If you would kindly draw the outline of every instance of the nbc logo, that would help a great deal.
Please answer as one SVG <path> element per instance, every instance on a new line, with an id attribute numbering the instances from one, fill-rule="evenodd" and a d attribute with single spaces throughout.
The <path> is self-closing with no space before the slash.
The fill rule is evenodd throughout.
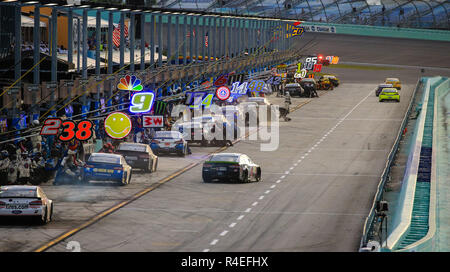
<path id="1" fill-rule="evenodd" d="M 120 90 L 137 91 L 141 91 L 143 90 L 143 86 L 141 84 L 141 80 L 137 78 L 137 77 L 133 75 L 133 76 L 128 75 L 123 78 L 121 78 L 119 83 L 116 87 Z"/>

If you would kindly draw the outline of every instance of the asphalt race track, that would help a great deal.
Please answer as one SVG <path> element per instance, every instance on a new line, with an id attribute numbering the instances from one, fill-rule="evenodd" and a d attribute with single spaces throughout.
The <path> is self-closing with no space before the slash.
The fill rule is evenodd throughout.
<path id="1" fill-rule="evenodd" d="M 368 70 L 325 68 L 339 76 L 341 85 L 333 90 L 320 92 L 318 99 L 292 98 L 293 105 L 303 105 L 290 114 L 291 122 L 280 121 L 279 149 L 271 152 L 260 152 L 260 141 L 244 139 L 225 151 L 245 153 L 262 166 L 262 182 L 243 184 L 221 183 L 203 183 L 201 177 L 201 163 L 209 153 L 217 151 L 215 147 L 192 147 L 193 154 L 184 158 L 165 156 L 160 157 L 158 171 L 152 174 L 134 173 L 130 186 L 120 187 L 104 185 L 82 186 L 54 186 L 47 184 L 42 186 L 49 197 L 55 201 L 54 220 L 46 226 L 30 225 L 23 222 L 0 222 L 0 251 L 21 251 L 42 250 L 67 252 L 67 242 L 78 241 L 82 251 L 352 251 L 358 250 L 365 218 L 368 214 L 383 168 L 418 78 L 421 74 L 418 67 L 391 68 L 384 70 Z M 335 52 L 314 52 L 339 55 L 342 61 L 418 66 L 406 56 L 400 57 L 401 46 L 383 53 L 390 55 L 384 59 L 371 59 L 370 55 L 353 56 L 361 44 L 367 43 L 367 38 L 336 35 Z M 379 103 L 373 89 L 388 76 L 402 79 L 401 103 Z M 312 34 L 320 44 L 331 42 L 332 36 Z M 421 48 L 430 42 L 407 40 L 413 48 Z M 433 71 L 426 70 L 425 75 L 447 75 L 449 70 Z M 346 38 L 352 39 L 354 48 L 346 53 L 341 47 L 347 47 Z M 370 38 L 376 41 L 373 46 L 386 47 L 383 38 Z M 134 201 L 122 202 L 146 189 L 145 193 Z M 282 103 L 279 98 L 269 97 L 273 103 Z M 438 54 L 443 53 L 437 50 L 425 54 Z M 311 39 L 307 32 L 304 39 Z M 425 66 L 434 66 L 430 61 Z M 97 219 L 93 217 L 103 212 Z M 178 172 L 187 167 L 186 171 Z"/>

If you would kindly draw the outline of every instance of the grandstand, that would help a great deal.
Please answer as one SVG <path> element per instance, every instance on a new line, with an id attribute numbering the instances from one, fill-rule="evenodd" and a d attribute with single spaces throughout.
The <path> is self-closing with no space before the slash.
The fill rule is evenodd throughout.
<path id="1" fill-rule="evenodd" d="M 446 0 L 424 0 L 418 1 L 396 0 L 367 0 L 363 1 L 357 0 L 173 0 L 160 0 L 151 6 L 160 8 L 181 9 L 222 13 L 285 18 L 319 22 L 353 24 L 371 25 L 380 26 L 393 26 L 415 28 L 446 29 L 450 29 L 450 1 Z"/>

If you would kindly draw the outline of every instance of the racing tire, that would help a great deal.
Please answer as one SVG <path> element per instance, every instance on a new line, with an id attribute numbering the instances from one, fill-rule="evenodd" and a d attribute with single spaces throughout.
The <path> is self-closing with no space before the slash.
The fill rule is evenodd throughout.
<path id="1" fill-rule="evenodd" d="M 53 204 L 51 204 L 50 213 L 49 218 L 48 216 L 48 221 L 51 222 L 53 218 Z"/>
<path id="2" fill-rule="evenodd" d="M 43 217 L 42 214 L 39 218 L 38 223 L 41 225 L 45 225 L 48 221 L 47 213 L 47 209 L 46 207 Z"/>
<path id="3" fill-rule="evenodd" d="M 257 175 L 256 173 L 255 180 L 256 182 L 260 182 L 261 180 L 261 170 L 259 167 L 257 170 Z"/>
<path id="4" fill-rule="evenodd" d="M 148 164 L 146 169 L 143 170 L 148 173 L 154 172 L 153 171 L 153 160 L 149 161 L 149 164 Z"/>
<path id="5" fill-rule="evenodd" d="M 202 139 L 201 144 L 202 147 L 204 147 L 208 146 L 208 141 L 204 139 Z"/>
<path id="6" fill-rule="evenodd" d="M 248 174 L 248 170 L 246 170 L 243 172 L 243 176 L 241 182 L 244 183 L 248 183 L 249 181 Z"/>
<path id="7" fill-rule="evenodd" d="M 379 102 L 383 102 L 385 100 L 382 99 L 380 100 L 379 101 Z"/>
<path id="8" fill-rule="evenodd" d="M 120 186 L 124 186 L 127 185 L 128 175 L 128 173 L 125 178 L 120 181 L 119 184 Z"/>
<path id="9" fill-rule="evenodd" d="M 206 183 L 211 183 L 211 179 L 203 178 L 203 182 Z"/>
<path id="10" fill-rule="evenodd" d="M 184 148 L 183 151 L 179 152 L 178 151 L 178 156 L 183 157 L 185 157 L 187 152 L 187 148 Z"/>
<path id="11" fill-rule="evenodd" d="M 157 157 L 154 169 L 154 172 L 157 171 L 158 162 L 158 158 Z"/>
<path id="12" fill-rule="evenodd" d="M 400 103 L 400 99 L 398 99 L 397 102 Z"/>
<path id="13" fill-rule="evenodd" d="M 131 182 L 132 173 L 131 171 L 127 181 L 127 184 L 130 184 Z"/>

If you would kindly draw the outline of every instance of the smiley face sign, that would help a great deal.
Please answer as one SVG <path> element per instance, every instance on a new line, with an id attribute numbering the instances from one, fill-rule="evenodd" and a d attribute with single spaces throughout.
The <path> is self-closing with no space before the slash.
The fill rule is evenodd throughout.
<path id="1" fill-rule="evenodd" d="M 104 123 L 105 132 L 112 138 L 117 139 L 121 139 L 126 137 L 130 133 L 132 128 L 132 124 L 131 120 L 127 114 L 120 112 L 114 112 L 110 114 L 109 114 L 105 120 Z"/>

